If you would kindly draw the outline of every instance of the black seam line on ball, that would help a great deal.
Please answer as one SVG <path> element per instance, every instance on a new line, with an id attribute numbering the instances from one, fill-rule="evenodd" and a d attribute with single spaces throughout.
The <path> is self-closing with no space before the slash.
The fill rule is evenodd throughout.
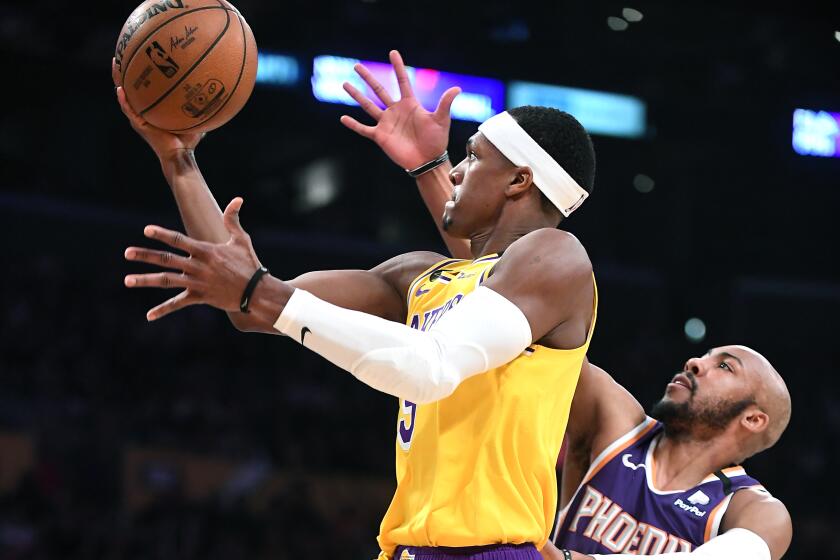
<path id="1" fill-rule="evenodd" d="M 159 99 L 143 110 L 139 112 L 141 116 L 158 105 L 188 77 L 191 73 L 213 50 L 218 43 L 225 35 L 230 25 L 230 15 L 229 10 L 224 10 L 226 17 L 225 27 L 201 57 L 187 70 L 183 74 L 170 88 L 159 97 Z M 169 23 L 177 18 L 174 18 L 166 23 Z M 215 7 L 206 9 L 220 9 Z"/>
<path id="2" fill-rule="evenodd" d="M 142 40 L 138 41 L 139 44 L 143 44 L 154 34 L 169 23 L 179 18 L 199 11 L 220 9 L 219 7 L 213 6 L 207 6 L 209 7 L 196 8 L 179 14 L 159 25 L 147 34 Z M 121 80 L 124 84 L 127 70 L 136 55 L 140 50 L 139 46 L 122 64 L 121 71 Z"/>
<path id="3" fill-rule="evenodd" d="M 243 59 L 239 75 L 236 82 L 227 98 L 215 112 L 199 123 L 187 128 L 181 129 L 170 131 L 178 133 L 186 132 L 202 125 L 211 119 L 221 111 L 233 97 L 240 84 L 244 71 L 246 63 L 248 50 L 247 37 L 241 15 L 237 14 L 237 18 L 239 21 L 243 36 L 243 43 L 244 47 L 243 52 Z"/>

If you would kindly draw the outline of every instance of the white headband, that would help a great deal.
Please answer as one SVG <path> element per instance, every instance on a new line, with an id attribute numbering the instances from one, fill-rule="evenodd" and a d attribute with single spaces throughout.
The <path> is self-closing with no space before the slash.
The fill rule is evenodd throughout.
<path id="1" fill-rule="evenodd" d="M 529 166 L 533 173 L 533 182 L 560 211 L 566 218 L 582 204 L 589 194 L 585 189 L 581 188 L 571 176 L 523 129 L 509 113 L 505 111 L 486 120 L 478 128 L 491 143 L 516 166 Z"/>

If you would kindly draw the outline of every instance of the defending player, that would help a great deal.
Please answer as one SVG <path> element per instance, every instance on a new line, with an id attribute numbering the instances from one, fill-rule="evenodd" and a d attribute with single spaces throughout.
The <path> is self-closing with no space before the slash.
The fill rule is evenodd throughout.
<path id="1" fill-rule="evenodd" d="M 470 240 L 473 260 L 460 261 L 425 252 L 399 256 L 369 271 L 333 271 L 309 273 L 287 283 L 269 275 L 261 265 L 237 219 L 242 199 L 233 200 L 222 216 L 199 172 L 191 151 L 199 137 L 177 137 L 151 128 L 129 109 L 119 88 L 120 103 L 135 128 L 157 152 L 189 232 L 205 242 L 154 226 L 146 227 L 146 235 L 189 253 L 189 258 L 163 251 L 129 247 L 126 258 L 180 271 L 126 276 L 128 287 L 180 287 L 185 291 L 147 313 L 150 321 L 197 302 L 225 309 L 240 329 L 286 334 L 378 389 L 401 398 L 396 445 L 398 489 L 382 523 L 379 538 L 382 558 L 447 558 L 453 546 L 461 558 L 539 558 L 554 516 L 557 494 L 553 463 L 558 452 L 576 381 L 595 325 L 597 297 L 589 259 L 577 239 L 555 227 L 590 194 L 594 176 L 594 152 L 587 134 L 575 119 L 556 111 L 535 107 L 490 118 L 469 141 L 466 158 L 449 172 L 456 191 L 442 219 L 449 235 Z M 418 175 L 446 161 L 444 145 L 403 166 Z M 414 98 L 398 53 L 391 53 L 403 100 Z M 427 118 L 448 125 L 449 106 L 457 91 L 449 90 L 435 113 L 424 113 Z M 388 110 L 381 113 L 380 125 L 387 120 Z"/>
<path id="2" fill-rule="evenodd" d="M 658 558 L 779 560 L 787 550 L 793 533 L 788 510 L 737 464 L 776 443 L 788 423 L 791 411 L 789 394 L 781 377 L 763 356 L 744 346 L 724 346 L 689 360 L 667 386 L 663 398 L 650 411 L 655 420 L 645 414 L 640 404 L 605 372 L 590 363 L 584 365 L 567 429 L 569 444 L 562 476 L 562 503 L 569 502 L 561 512 L 554 538 L 558 547 L 595 555 L 618 555 L 626 558 L 659 554 Z M 548 545 L 544 551 L 545 558 L 563 559 L 565 555 Z M 586 556 L 571 554 L 572 559 Z"/>

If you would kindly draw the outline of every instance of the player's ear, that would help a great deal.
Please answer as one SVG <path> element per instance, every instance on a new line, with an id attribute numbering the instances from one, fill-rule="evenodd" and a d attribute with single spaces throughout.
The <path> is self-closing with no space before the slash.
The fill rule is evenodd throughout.
<path id="1" fill-rule="evenodd" d="M 505 191 L 505 194 L 510 197 L 514 197 L 527 191 L 533 184 L 533 172 L 529 166 L 522 166 L 514 169 L 510 179 L 510 181 Z"/>
<path id="2" fill-rule="evenodd" d="M 753 433 L 757 434 L 766 430 L 769 425 L 769 415 L 763 411 L 754 404 L 746 409 L 741 418 L 741 425 L 746 429 Z"/>

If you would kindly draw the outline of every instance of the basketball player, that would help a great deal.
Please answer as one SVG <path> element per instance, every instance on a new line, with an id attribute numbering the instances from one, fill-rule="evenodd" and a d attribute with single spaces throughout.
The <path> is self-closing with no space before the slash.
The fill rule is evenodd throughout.
<path id="1" fill-rule="evenodd" d="M 780 559 L 790 544 L 792 528 L 788 510 L 736 464 L 777 442 L 790 418 L 790 397 L 780 376 L 763 356 L 743 346 L 726 346 L 687 361 L 682 372 L 668 384 L 664 397 L 651 412 L 658 422 L 645 414 L 640 404 L 602 369 L 584 361 L 567 428 L 569 445 L 563 469 L 561 503 L 565 506 L 556 528 L 555 542 L 563 549 L 603 555 L 659 555 L 664 558 Z M 373 117 L 380 117 L 380 125 L 374 131 L 345 116 L 342 123 L 375 141 L 395 161 L 426 143 L 437 142 L 448 132 L 448 121 L 428 123 L 415 102 L 391 107 L 390 114 L 380 116 L 375 106 L 348 83 L 345 88 Z M 416 182 L 432 216 L 439 216 L 452 189 L 444 179 L 445 167 L 421 177 Z M 452 255 L 461 256 L 469 250 L 468 243 L 442 232 Z M 542 550 L 545 559 L 583 558 L 578 552 L 564 554 L 550 543 Z M 370 73 L 361 64 L 356 70 L 370 83 Z"/>
<path id="2" fill-rule="evenodd" d="M 125 258 L 178 271 L 126 276 L 127 287 L 183 288 L 182 292 L 147 313 L 151 321 L 193 304 L 207 304 L 225 310 L 241 330 L 286 334 L 373 387 L 400 398 L 396 447 L 398 487 L 379 530 L 380 558 L 425 558 L 538 559 L 549 534 L 557 502 L 555 465 L 576 382 L 596 321 L 597 295 L 589 258 L 577 239 L 555 227 L 590 195 L 594 178 L 594 151 L 586 131 L 570 115 L 544 108 L 522 108 L 490 118 L 468 142 L 466 158 L 447 174 L 455 190 L 442 221 L 449 236 L 470 240 L 472 260 L 446 259 L 437 254 L 420 252 L 398 256 L 368 271 L 326 271 L 309 273 L 287 283 L 270 275 L 261 264 L 238 218 L 243 199 L 235 198 L 221 214 L 192 156 L 200 136 L 179 137 L 152 128 L 128 108 L 123 91 L 117 88 L 118 99 L 130 122 L 157 153 L 191 237 L 150 225 L 144 233 L 190 255 L 131 247 Z M 415 102 L 403 62 L 395 50 L 391 55 L 403 99 L 396 102 L 380 94 L 386 110 L 370 111 L 379 124 L 366 131 L 375 137 L 376 129 L 389 121 L 391 106 Z M 430 146 L 399 162 L 414 177 L 431 172 L 448 160 L 444 146 Z M 449 107 L 458 90 L 449 90 L 434 113 L 423 113 L 424 120 L 448 124 Z"/>
<path id="3" fill-rule="evenodd" d="M 563 471 L 562 503 L 566 503 L 560 515 L 554 537 L 558 547 L 592 555 L 572 554 L 572 559 L 612 555 L 621 558 L 655 555 L 664 559 L 780 559 L 786 551 L 793 535 L 790 517 L 785 507 L 736 464 L 776 443 L 789 422 L 791 409 L 789 393 L 781 377 L 764 356 L 744 346 L 724 346 L 689 360 L 667 386 L 664 395 L 647 417 L 639 403 L 603 370 L 585 362 L 567 429 L 569 444 Z M 549 544 L 544 551 L 545 558 L 569 558 Z"/>

